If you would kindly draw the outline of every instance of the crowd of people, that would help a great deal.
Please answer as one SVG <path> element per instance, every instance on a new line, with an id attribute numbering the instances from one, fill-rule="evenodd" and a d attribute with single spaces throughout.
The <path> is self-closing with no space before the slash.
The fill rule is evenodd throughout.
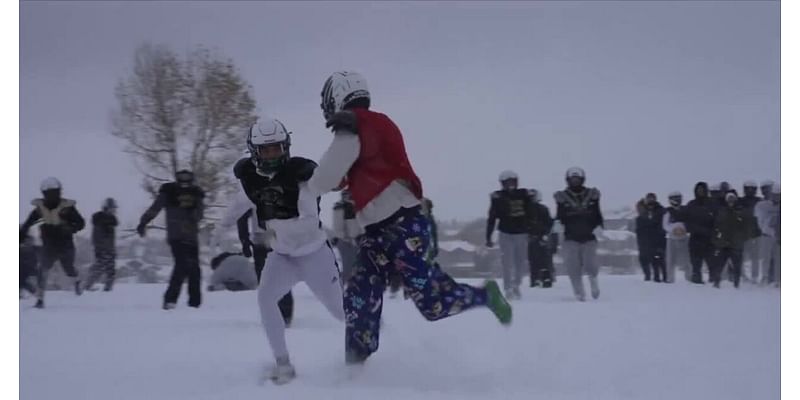
<path id="1" fill-rule="evenodd" d="M 553 257 L 559 238 L 552 230 L 556 220 L 565 228 L 561 251 L 576 300 L 586 301 L 583 275 L 588 275 L 590 296 L 599 298 L 597 236 L 603 225 L 599 189 L 585 186 L 586 174 L 580 167 L 566 170 L 566 188 L 553 194 L 558 207 L 553 218 L 537 191 L 518 188 L 518 176 L 510 170 L 500 174 L 501 189 L 491 194 L 485 245 L 493 248 L 495 228 L 502 257 L 503 290 L 492 278 L 479 287 L 457 282 L 436 263 L 438 249 L 433 203 L 423 196 L 423 187 L 406 154 L 402 133 L 387 115 L 370 110 L 371 95 L 361 74 L 337 71 L 326 80 L 320 97 L 325 125 L 333 131 L 331 144 L 318 162 L 291 154 L 291 134 L 279 119 L 261 118 L 242 136 L 250 155 L 238 161 L 232 171 L 240 188 L 229 201 L 212 238 L 212 275 L 206 290 L 256 290 L 263 328 L 276 362 L 268 377 L 277 384 L 289 382 L 296 375 L 285 340 L 285 329 L 291 322 L 294 305 L 291 289 L 302 280 L 333 317 L 345 324 L 345 359 L 348 364 L 362 364 L 378 349 L 384 291 L 404 294 L 428 321 L 446 318 L 474 308 L 487 308 L 503 326 L 512 323 L 512 308 L 507 299 L 518 299 L 525 269 L 530 275 L 531 286 L 552 287 L 555 279 Z M 688 249 L 695 282 L 701 282 L 699 263 L 708 262 L 713 282 L 719 283 L 719 266 L 730 260 L 734 266 L 741 264 L 742 247 L 756 238 L 759 257 L 767 250 L 779 255 L 780 231 L 779 189 L 774 184 L 761 202 L 746 195 L 741 200 L 730 190 L 707 198 L 705 184 L 698 184 L 696 198 L 685 207 L 678 203 L 663 211 L 653 195 L 642 201 L 637 226 L 646 278 L 654 271 L 655 280 L 671 281 L 683 247 Z M 86 225 L 74 201 L 61 197 L 61 183 L 50 177 L 41 183 L 42 198 L 33 201 L 34 208 L 20 228 L 20 289 L 36 294 L 36 307 L 43 308 L 47 273 L 58 260 L 79 295 L 102 279 L 106 292 L 113 289 L 115 262 L 116 201 L 108 198 L 91 218 L 96 261 L 82 283 L 74 264 L 75 250 L 73 236 Z M 198 308 L 202 305 L 199 225 L 204 216 L 204 193 L 188 169 L 176 172 L 174 181 L 161 185 L 151 206 L 142 215 L 135 232 L 145 237 L 150 222 L 163 210 L 165 214 L 167 239 L 175 262 L 161 308 L 174 310 L 184 282 L 188 282 L 188 306 Z M 341 200 L 334 205 L 333 241 L 329 240 L 319 216 L 319 198 L 330 191 L 341 191 Z M 42 250 L 32 251 L 29 228 L 40 223 Z M 235 227 L 241 248 L 223 250 L 223 238 Z M 331 245 L 337 246 L 343 266 L 341 271 Z M 779 279 L 779 257 L 774 261 Z M 666 253 L 667 267 L 660 262 Z"/>
<path id="2" fill-rule="evenodd" d="M 753 181 L 744 182 L 742 197 L 726 182 L 709 186 L 706 182 L 698 182 L 694 189 L 694 198 L 684 206 L 682 193 L 676 191 L 668 195 L 669 207 L 662 206 L 654 193 L 649 193 L 636 204 L 637 215 L 635 224 L 640 264 L 646 281 L 664 282 L 671 283 L 675 281 L 675 272 L 678 266 L 683 267 L 686 280 L 697 284 L 710 283 L 719 288 L 724 274 L 738 288 L 742 281 L 763 285 L 780 285 L 780 185 L 768 180 L 758 185 Z M 745 259 L 749 261 L 750 271 L 749 275 L 743 268 Z M 702 275 L 704 263 L 708 274 L 705 282 Z M 757 196 L 760 188 L 762 197 Z"/>

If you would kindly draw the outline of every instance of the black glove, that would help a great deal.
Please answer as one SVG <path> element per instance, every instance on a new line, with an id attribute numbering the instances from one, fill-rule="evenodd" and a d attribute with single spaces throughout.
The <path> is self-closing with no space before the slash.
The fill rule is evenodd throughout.
<path id="1" fill-rule="evenodd" d="M 241 241 L 242 249 L 242 255 L 247 258 L 249 258 L 253 256 L 252 249 L 253 245 L 251 241 L 247 240 L 243 241 Z"/>
<path id="2" fill-rule="evenodd" d="M 146 225 L 141 223 L 136 227 L 136 231 L 140 237 L 144 237 L 146 232 Z"/>
<path id="3" fill-rule="evenodd" d="M 346 130 L 354 133 L 358 132 L 357 116 L 354 112 L 347 110 L 336 113 L 329 118 L 326 122 L 326 128 L 331 128 L 335 132 L 341 130 Z"/>
<path id="4" fill-rule="evenodd" d="M 486 243 L 486 247 L 488 248 L 492 248 L 494 247 L 494 243 L 490 240 L 492 239 L 487 239 Z"/>
<path id="5" fill-rule="evenodd" d="M 339 241 L 339 239 L 335 237 L 330 240 L 331 245 L 336 246 L 338 245 Z"/>

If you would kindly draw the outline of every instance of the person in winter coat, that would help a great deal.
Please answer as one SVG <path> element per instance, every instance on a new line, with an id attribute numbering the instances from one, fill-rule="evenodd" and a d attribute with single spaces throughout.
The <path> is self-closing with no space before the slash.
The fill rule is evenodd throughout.
<path id="1" fill-rule="evenodd" d="M 714 250 L 712 267 L 710 279 L 716 288 L 719 288 L 722 270 L 729 260 L 731 263 L 731 273 L 734 285 L 737 289 L 740 283 L 743 249 L 746 241 L 752 236 L 751 231 L 754 218 L 740 203 L 735 191 L 730 191 L 725 195 L 726 207 L 719 209 L 715 219 L 713 240 Z"/>
<path id="2" fill-rule="evenodd" d="M 553 257 L 552 246 L 550 242 L 551 234 L 554 222 L 546 205 L 542 204 L 538 190 L 531 189 L 529 193 L 531 197 L 529 215 L 529 226 L 528 257 L 530 269 L 530 286 L 547 288 L 552 287 L 553 279 Z"/>
<path id="3" fill-rule="evenodd" d="M 762 233 L 760 254 L 762 265 L 767 266 L 772 265 L 774 270 L 773 275 L 773 280 L 769 280 L 769 275 L 763 277 L 761 283 L 766 284 L 780 281 L 780 202 L 781 192 L 780 185 L 776 184 L 768 191 L 768 199 L 763 200 L 756 205 L 755 212 L 759 227 Z"/>
<path id="4" fill-rule="evenodd" d="M 666 262 L 667 282 L 672 283 L 675 281 L 675 272 L 677 265 L 683 266 L 686 280 L 691 282 L 692 270 L 689 260 L 688 239 L 688 233 L 685 225 L 683 221 L 684 206 L 682 204 L 682 194 L 677 191 L 669 193 L 669 207 L 666 208 L 662 221 L 662 225 L 667 237 Z"/>
<path id="5" fill-rule="evenodd" d="M 517 299 L 521 298 L 520 287 L 528 254 L 528 222 L 530 218 L 528 213 L 531 208 L 531 203 L 529 191 L 518 187 L 518 177 L 515 172 L 507 170 L 500 173 L 499 180 L 502 190 L 494 191 L 491 195 L 486 232 L 486 247 L 493 247 L 492 235 L 498 221 L 499 239 L 505 296 L 509 299 Z"/>
<path id="6" fill-rule="evenodd" d="M 591 288 L 591 294 L 594 299 L 599 298 L 600 293 L 598 281 L 599 266 L 596 259 L 597 247 L 597 235 L 603 227 L 603 219 L 599 204 L 600 200 L 600 193 L 598 189 L 585 187 L 585 173 L 582 168 L 572 167 L 567 170 L 566 175 L 567 186 L 565 190 L 556 192 L 554 196 L 557 206 L 556 219 L 560 221 L 564 228 L 564 242 L 561 249 L 564 260 L 572 285 L 574 294 L 577 300 L 583 302 L 586 298 L 583 281 L 583 274 L 588 274 Z"/>
<path id="7" fill-rule="evenodd" d="M 116 201 L 112 198 L 108 198 L 104 200 L 101 211 L 96 212 L 92 217 L 92 241 L 94 248 L 95 258 L 95 262 L 90 268 L 84 289 L 92 291 L 95 283 L 99 280 L 101 276 L 105 275 L 104 287 L 104 291 L 111 291 L 113 286 L 115 275 L 116 247 L 115 248 L 116 229 L 118 222 L 116 215 L 117 206 Z"/>
<path id="8" fill-rule="evenodd" d="M 694 192 L 695 198 L 688 203 L 684 211 L 684 223 L 690 235 L 689 240 L 689 249 L 690 261 L 692 265 L 692 282 L 698 284 L 703 284 L 702 273 L 703 261 L 710 270 L 713 260 L 712 256 L 713 250 L 712 240 L 717 208 L 715 200 L 708 196 L 708 185 L 704 182 L 699 182 L 695 185 Z"/>
<path id="9" fill-rule="evenodd" d="M 388 271 L 397 270 L 403 277 L 404 291 L 425 318 L 432 321 L 454 316 L 466 310 L 481 307 L 489 308 L 501 324 L 511 324 L 512 310 L 495 281 L 488 279 L 482 288 L 459 283 L 435 265 L 429 256 L 431 244 L 430 223 L 422 211 L 423 187 L 408 158 L 401 131 L 388 116 L 370 109 L 370 94 L 363 76 L 355 72 L 343 71 L 332 74 L 326 81 L 321 94 L 321 105 L 326 124 L 333 132 L 333 140 L 320 160 L 320 164 L 309 181 L 310 190 L 317 195 L 348 186 L 355 204 L 356 218 L 366 231 L 359 241 L 358 265 L 347 285 L 344 305 L 347 316 L 345 350 L 346 364 L 362 364 L 378 349 L 383 295 Z"/>
<path id="10" fill-rule="evenodd" d="M 743 261 L 749 260 L 751 271 L 749 275 L 745 272 L 744 266 L 742 266 L 741 279 L 757 283 L 761 275 L 761 263 L 759 251 L 761 232 L 758 226 L 757 220 L 755 217 L 755 207 L 762 199 L 757 195 L 758 191 L 758 184 L 754 181 L 750 180 L 743 183 L 743 196 L 739 198 L 739 203 L 753 218 L 751 219 L 753 226 L 750 228 L 751 236 L 745 243 L 743 253 Z"/>
<path id="11" fill-rule="evenodd" d="M 725 201 L 724 197 L 726 193 L 722 191 L 721 185 L 718 183 L 711 183 L 708 188 L 709 196 L 712 200 L 711 204 L 715 207 L 720 207 L 725 205 Z"/>
<path id="12" fill-rule="evenodd" d="M 19 246 L 20 250 L 19 285 L 21 299 L 23 295 L 23 290 L 28 292 L 34 296 L 37 292 L 37 287 L 30 281 L 37 276 L 38 271 L 38 250 L 34 244 L 34 239 L 27 234 Z"/>
<path id="13" fill-rule="evenodd" d="M 30 227 L 37 223 L 41 222 L 40 228 L 42 244 L 42 249 L 38 272 L 36 308 L 44 308 L 44 297 L 48 274 L 55 262 L 59 261 L 66 275 L 71 278 L 76 294 L 80 295 L 82 291 L 81 283 L 74 265 L 75 257 L 75 247 L 73 239 L 73 235 L 85 227 L 85 221 L 75 206 L 77 202 L 61 197 L 62 184 L 55 178 L 50 177 L 43 181 L 40 188 L 44 198 L 33 200 L 31 204 L 35 207 L 31 212 L 20 228 L 20 242 L 24 241 Z"/>
<path id="14" fill-rule="evenodd" d="M 663 207 L 658 202 L 655 193 L 648 193 L 646 197 L 636 206 L 640 213 L 636 219 L 636 231 L 640 262 L 644 275 L 645 281 L 649 281 L 651 277 L 651 267 L 653 274 L 653 280 L 656 282 L 667 282 L 665 262 L 664 258 L 666 250 L 666 236 L 663 227 L 663 218 L 665 211 Z"/>
<path id="15" fill-rule="evenodd" d="M 136 229 L 138 234 L 144 238 L 146 232 L 147 224 L 155 218 L 162 209 L 166 209 L 166 218 L 167 240 L 170 246 L 175 263 L 173 268 L 168 287 L 164 295 L 162 309 L 169 310 L 175 308 L 184 281 L 188 280 L 188 306 L 198 308 L 201 304 L 201 271 L 199 261 L 199 224 L 203 217 L 205 192 L 194 183 L 194 174 L 186 169 L 176 172 L 175 181 L 163 184 L 159 189 L 157 197 L 152 204 L 141 217 Z"/>

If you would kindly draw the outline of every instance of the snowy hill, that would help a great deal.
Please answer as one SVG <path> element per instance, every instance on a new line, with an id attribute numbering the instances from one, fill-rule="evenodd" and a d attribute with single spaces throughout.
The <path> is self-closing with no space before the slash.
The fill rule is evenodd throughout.
<path id="1" fill-rule="evenodd" d="M 746 286 L 737 291 L 725 283 L 721 290 L 681 282 L 671 285 L 642 282 L 639 276 L 601 276 L 602 298 L 579 304 L 572 299 L 566 279 L 560 280 L 552 290 L 525 289 L 522 300 L 515 303 L 515 323 L 508 329 L 501 327 L 487 310 L 477 310 L 434 323 L 425 321 L 408 301 L 387 298 L 384 308 L 385 323 L 380 349 L 361 372 L 348 371 L 343 365 L 343 327 L 326 313 L 303 284 L 296 287 L 296 320 L 288 332 L 288 342 L 299 378 L 285 387 L 260 383 L 260 377 L 272 358 L 259 322 L 254 292 L 204 293 L 204 306 L 198 310 L 186 308 L 184 291 L 178 309 L 167 313 L 159 309 L 164 284 L 121 284 L 111 293 L 93 292 L 77 297 L 67 292 L 49 292 L 47 310 L 31 309 L 32 299 L 20 301 L 20 399 L 210 399 L 374 400 L 407 399 L 637 399 L 725 400 L 778 399 L 780 394 L 780 293 L 777 289 Z"/>

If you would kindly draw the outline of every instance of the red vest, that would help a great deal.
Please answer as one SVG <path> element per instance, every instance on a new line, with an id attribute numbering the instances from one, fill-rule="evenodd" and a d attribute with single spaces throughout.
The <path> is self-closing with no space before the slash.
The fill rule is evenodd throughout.
<path id="1" fill-rule="evenodd" d="M 351 110 L 357 115 L 358 134 L 360 142 L 360 150 L 359 157 L 351 167 L 347 175 L 349 190 L 352 195 L 356 211 L 362 210 L 370 201 L 376 197 L 395 180 L 403 180 L 408 184 L 411 192 L 418 198 L 422 199 L 422 186 L 408 159 L 400 130 L 386 115 L 361 108 Z"/>

